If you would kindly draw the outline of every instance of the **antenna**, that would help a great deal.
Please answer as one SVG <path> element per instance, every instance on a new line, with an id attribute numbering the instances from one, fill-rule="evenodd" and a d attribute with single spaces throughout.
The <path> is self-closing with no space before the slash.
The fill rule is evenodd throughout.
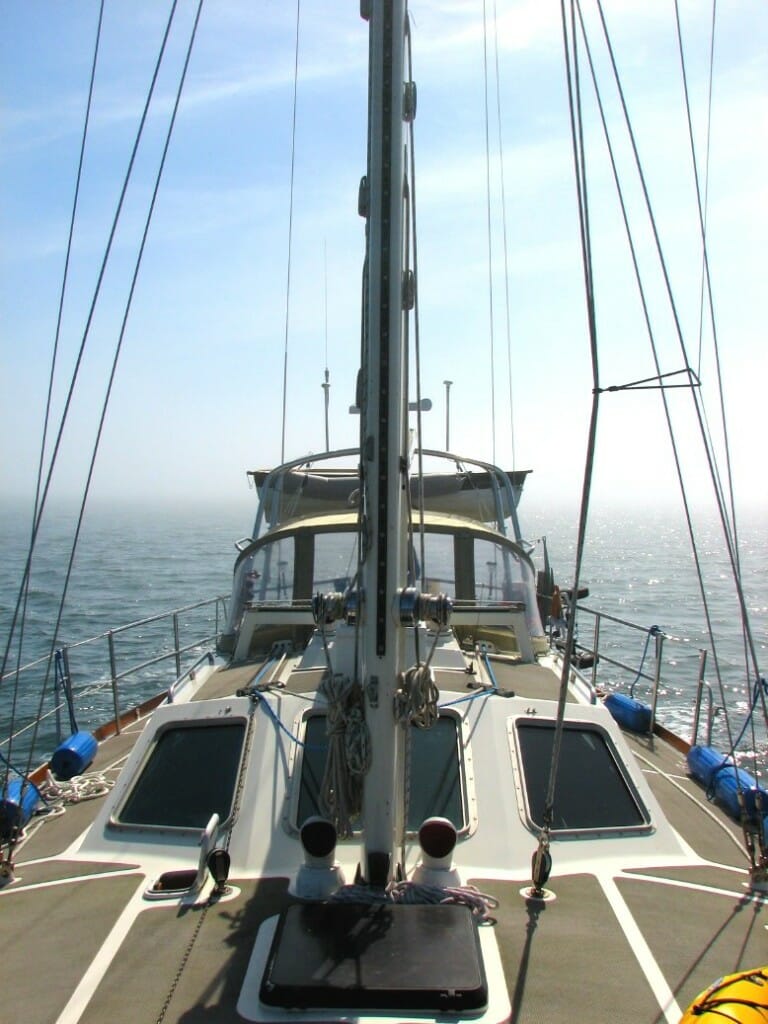
<path id="1" fill-rule="evenodd" d="M 324 392 L 325 436 L 325 440 L 326 452 L 330 451 L 329 434 L 329 402 L 330 378 L 328 364 L 328 296 L 327 273 L 327 243 L 324 239 L 324 293 L 325 315 L 324 331 L 325 335 L 325 366 L 324 375 L 325 379 L 321 386 Z"/>
<path id="2" fill-rule="evenodd" d="M 445 426 L 446 434 L 445 447 L 446 453 L 450 451 L 449 439 L 450 417 L 450 388 L 453 383 L 451 380 L 444 380 L 444 384 L 446 389 L 446 417 Z"/>
<path id="3" fill-rule="evenodd" d="M 324 391 L 325 433 L 325 440 L 326 452 L 330 451 L 329 436 L 329 392 L 330 388 L 329 373 L 327 366 L 324 372 L 325 379 L 321 386 Z"/>

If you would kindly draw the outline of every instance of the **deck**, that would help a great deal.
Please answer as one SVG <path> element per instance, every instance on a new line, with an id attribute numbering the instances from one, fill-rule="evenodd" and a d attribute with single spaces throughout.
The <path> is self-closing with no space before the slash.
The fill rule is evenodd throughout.
<path id="1" fill-rule="evenodd" d="M 566 873 L 559 870 L 557 843 L 553 844 L 554 870 L 548 886 L 556 897 L 550 902 L 530 901 L 520 894 L 529 881 L 523 872 L 477 872 L 466 880 L 499 900 L 494 923 L 483 927 L 493 933 L 504 968 L 512 1022 L 522 1024 L 560 1019 L 648 1024 L 677 1020 L 677 1012 L 720 975 L 761 965 L 768 953 L 766 900 L 748 893 L 745 861 L 736 828 L 686 775 L 682 754 L 657 738 L 629 736 L 628 744 L 674 828 L 686 839 L 700 860 L 690 866 L 657 864 L 640 870 L 621 862 Z M 230 878 L 231 895 L 187 906 L 175 901 L 149 903 L 141 897 L 149 874 L 148 865 L 80 860 L 71 851 L 103 803 L 103 798 L 69 806 L 63 815 L 35 825 L 16 855 L 16 881 L 0 893 L 0 940 L 3 950 L 3 1018 L 47 1024 L 157 1024 L 216 1024 L 241 1020 L 236 1008 L 259 927 L 291 904 L 287 877 L 258 877 L 244 872 Z M 117 772 L 142 728 L 138 722 L 101 745 L 93 769 L 110 775 Z M 257 664 L 215 672 L 196 698 L 225 695 L 247 686 L 259 670 Z M 505 667 L 503 684 L 527 699 L 541 695 L 534 666 Z"/>

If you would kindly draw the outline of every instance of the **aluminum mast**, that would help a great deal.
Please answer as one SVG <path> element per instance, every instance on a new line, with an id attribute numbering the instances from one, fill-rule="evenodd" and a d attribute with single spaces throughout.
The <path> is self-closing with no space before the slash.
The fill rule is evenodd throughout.
<path id="1" fill-rule="evenodd" d="M 394 720 L 393 699 L 403 662 L 403 630 L 398 617 L 398 595 L 405 582 L 407 546 L 407 358 L 404 348 L 403 280 L 404 218 L 404 132 L 403 128 L 405 0 L 372 0 L 368 8 L 370 25 L 368 168 L 367 185 L 367 261 L 363 366 L 364 396 L 361 419 L 361 460 L 365 498 L 366 551 L 363 566 L 364 623 L 362 646 L 362 665 L 366 702 L 366 718 L 371 734 L 372 759 L 364 790 L 364 877 L 369 883 L 382 885 L 392 876 L 397 835 L 401 827 L 402 731 Z"/>

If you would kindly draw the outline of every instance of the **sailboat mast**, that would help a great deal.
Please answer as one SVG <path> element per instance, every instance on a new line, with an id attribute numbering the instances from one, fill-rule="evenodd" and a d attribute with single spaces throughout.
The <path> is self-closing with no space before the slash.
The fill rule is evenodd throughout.
<path id="1" fill-rule="evenodd" d="M 362 574 L 365 626 L 363 631 L 362 666 L 367 705 L 366 716 L 371 736 L 372 760 L 364 788 L 365 852 L 363 871 L 369 883 L 382 884 L 392 876 L 398 823 L 401 768 L 401 735 L 393 715 L 393 699 L 403 661 L 403 638 L 397 608 L 399 590 L 404 586 L 407 548 L 406 496 L 407 434 L 406 356 L 404 352 L 403 271 L 404 225 L 404 142 L 403 119 L 405 0 L 372 0 L 368 10 L 370 24 L 366 311 L 366 339 L 363 364 L 365 390 L 361 421 L 361 460 L 365 502 L 365 534 L 368 540 Z"/>

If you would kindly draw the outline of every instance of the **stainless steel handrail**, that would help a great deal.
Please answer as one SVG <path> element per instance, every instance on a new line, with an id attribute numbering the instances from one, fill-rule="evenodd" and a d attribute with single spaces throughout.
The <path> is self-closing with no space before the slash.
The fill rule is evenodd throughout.
<path id="1" fill-rule="evenodd" d="M 575 645 L 580 653 L 592 656 L 590 685 L 593 692 L 597 692 L 599 667 L 610 666 L 631 675 L 635 683 L 641 679 L 650 684 L 651 729 L 655 721 L 661 686 L 664 645 L 668 643 L 688 643 L 682 639 L 612 614 L 579 603 L 574 606 L 578 617 L 585 613 L 593 618 L 592 645 L 582 640 Z M 654 665 L 652 671 L 644 671 L 642 666 L 630 666 L 619 657 L 606 654 L 603 627 L 607 622 L 655 638 Z M 714 708 L 711 688 L 704 678 L 708 650 L 699 647 L 699 667 L 694 701 L 692 743 L 697 741 L 702 704 L 705 692 L 708 699 L 706 742 L 710 743 L 713 723 L 719 709 Z"/>
<path id="2" fill-rule="evenodd" d="M 108 666 L 105 677 L 96 664 L 88 669 L 90 681 L 75 694 L 80 701 L 110 687 L 112 692 L 112 710 L 118 731 L 121 711 L 128 709 L 121 701 L 120 683 L 146 669 L 172 659 L 175 661 L 176 679 L 172 686 L 177 686 L 187 673 L 182 674 L 182 657 L 204 645 L 210 645 L 216 638 L 227 615 L 227 595 L 218 595 L 213 597 L 129 622 L 91 637 L 59 646 L 64 660 L 68 666 L 73 651 L 93 650 L 101 642 L 106 641 Z M 172 630 L 172 642 L 169 649 L 136 662 L 132 662 L 125 668 L 118 670 L 118 655 L 116 640 L 123 638 L 131 639 L 131 632 L 157 624 L 169 622 Z M 180 618 L 191 612 L 210 607 L 215 609 L 214 632 L 210 632 L 210 622 L 204 635 L 181 644 Z M 27 675 L 35 669 L 39 669 L 53 660 L 52 654 L 34 660 L 5 673 L 5 678 Z M 0 749 L 29 731 L 33 724 L 27 720 L 10 736 L 0 737 Z M 54 689 L 54 708 L 40 716 L 41 720 L 48 719 L 65 706 Z M 156 645 L 162 643 L 162 633 L 155 638 Z M 157 692 L 163 692 L 163 684 L 158 681 Z M 198 661 L 211 656 L 207 650 Z M 104 654 L 97 658 L 103 664 Z M 145 637 L 144 650 L 148 650 Z"/>
<path id="3" fill-rule="evenodd" d="M 195 679 L 197 669 L 205 662 L 212 666 L 214 662 L 214 657 L 212 652 L 208 651 L 203 654 L 176 679 L 168 689 L 167 702 L 172 704 L 176 695 L 183 685 Z"/>

